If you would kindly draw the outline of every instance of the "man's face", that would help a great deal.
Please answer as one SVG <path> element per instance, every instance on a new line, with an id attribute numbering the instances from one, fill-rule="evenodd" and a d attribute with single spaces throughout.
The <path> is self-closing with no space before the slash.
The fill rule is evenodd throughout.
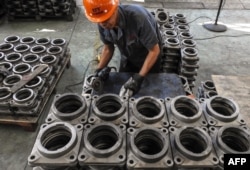
<path id="1" fill-rule="evenodd" d="M 106 20 L 102 22 L 98 23 L 99 25 L 105 29 L 112 29 L 116 26 L 117 20 L 117 13 L 118 15 L 117 9 L 112 16 Z"/>

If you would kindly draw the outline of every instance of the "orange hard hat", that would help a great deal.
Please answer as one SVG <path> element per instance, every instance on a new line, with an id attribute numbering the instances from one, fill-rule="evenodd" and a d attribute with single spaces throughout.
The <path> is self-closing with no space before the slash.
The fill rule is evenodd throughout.
<path id="1" fill-rule="evenodd" d="M 83 0 L 83 4 L 85 8 L 85 14 L 89 21 L 90 20 L 92 22 L 102 22 L 108 19 L 113 15 L 119 4 L 119 0 Z"/>

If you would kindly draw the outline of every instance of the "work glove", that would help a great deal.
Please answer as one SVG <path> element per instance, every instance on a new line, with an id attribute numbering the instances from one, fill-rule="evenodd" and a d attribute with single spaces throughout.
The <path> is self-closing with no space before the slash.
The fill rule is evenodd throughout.
<path id="1" fill-rule="evenodd" d="M 142 82 L 143 84 L 144 77 L 139 75 L 140 74 L 135 74 L 124 84 L 124 88 L 127 89 L 131 90 L 133 91 L 133 95 L 137 93 L 140 89 L 141 87 Z"/>
<path id="2" fill-rule="evenodd" d="M 99 68 L 94 71 L 94 76 L 97 77 L 98 77 L 98 75 L 103 68 Z"/>

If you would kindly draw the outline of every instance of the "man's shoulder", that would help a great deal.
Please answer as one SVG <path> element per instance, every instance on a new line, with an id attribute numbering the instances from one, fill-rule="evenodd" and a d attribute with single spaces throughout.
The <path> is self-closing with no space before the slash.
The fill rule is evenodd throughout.
<path id="1" fill-rule="evenodd" d="M 136 12 L 145 11 L 146 10 L 143 6 L 135 4 L 131 4 L 123 5 L 121 3 L 120 7 L 125 10 L 127 11 L 131 11 Z"/>

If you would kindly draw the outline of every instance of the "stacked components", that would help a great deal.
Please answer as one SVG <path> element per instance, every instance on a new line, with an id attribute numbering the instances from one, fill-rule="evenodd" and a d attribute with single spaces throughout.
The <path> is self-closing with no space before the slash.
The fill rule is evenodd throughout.
<path id="1" fill-rule="evenodd" d="M 5 0 L 6 5 L 8 9 L 8 16 L 9 20 L 12 20 L 16 18 L 33 18 L 37 20 L 41 20 L 44 17 L 65 17 L 67 20 L 72 21 L 73 19 L 73 15 L 75 11 L 76 6 L 76 2 L 73 0 L 13 0 Z"/>
<path id="2" fill-rule="evenodd" d="M 24 115 L 37 116 L 41 107 L 49 96 L 48 94 L 52 91 L 55 84 L 66 65 L 69 61 L 70 55 L 68 47 L 68 44 L 65 39 L 59 38 L 54 39 L 44 38 L 24 37 L 14 36 L 9 36 L 4 39 L 4 43 L 0 44 L 0 114 L 5 115 Z"/>
<path id="3" fill-rule="evenodd" d="M 161 68 L 162 72 L 170 73 L 174 73 L 187 78 L 188 83 L 190 90 L 195 86 L 195 82 L 197 74 L 197 71 L 199 67 L 198 62 L 199 61 L 198 52 L 196 48 L 196 43 L 193 39 L 193 37 L 190 31 L 190 27 L 187 21 L 185 16 L 182 14 L 169 15 L 169 13 L 164 9 L 158 9 L 154 12 L 152 12 L 159 26 L 162 36 L 162 43 L 163 41 L 162 47 L 163 53 L 162 60 L 162 64 Z"/>
<path id="4" fill-rule="evenodd" d="M 200 169 L 204 168 L 219 169 L 223 167 L 223 153 L 250 153 L 250 133 L 244 121 L 241 117 L 238 106 L 233 100 L 220 96 L 214 96 L 208 99 L 200 100 L 193 99 L 186 96 L 179 96 L 172 98 L 159 99 L 151 96 L 145 96 L 137 98 L 128 98 L 109 93 L 101 95 L 96 95 L 84 94 L 83 96 L 73 93 L 67 93 L 60 95 L 56 95 L 51 107 L 45 124 L 42 125 L 31 153 L 28 159 L 28 163 L 36 170 L 63 169 L 65 170 L 106 169 L 126 170 L 147 169 L 160 169 L 164 170 L 171 169 Z"/>

